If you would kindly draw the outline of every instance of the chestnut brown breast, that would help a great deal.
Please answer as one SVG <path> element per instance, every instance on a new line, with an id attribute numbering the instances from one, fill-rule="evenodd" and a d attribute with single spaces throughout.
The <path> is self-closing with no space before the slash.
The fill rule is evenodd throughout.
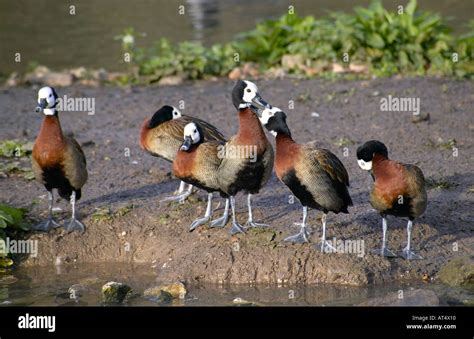
<path id="1" fill-rule="evenodd" d="M 40 132 L 35 142 L 32 155 L 33 159 L 37 163 L 39 167 L 44 168 L 55 167 L 62 163 L 64 156 L 64 152 L 66 148 L 66 142 L 62 132 L 59 120 L 57 116 L 45 116 L 43 120 Z"/>
<path id="2" fill-rule="evenodd" d="M 374 186 L 371 195 L 371 202 L 374 208 L 380 211 L 389 210 L 393 208 L 395 203 L 398 203 L 400 197 L 406 196 L 408 192 L 408 188 L 405 169 L 403 165 L 394 161 L 386 159 L 380 155 L 375 155 L 372 161 L 375 180 Z"/>

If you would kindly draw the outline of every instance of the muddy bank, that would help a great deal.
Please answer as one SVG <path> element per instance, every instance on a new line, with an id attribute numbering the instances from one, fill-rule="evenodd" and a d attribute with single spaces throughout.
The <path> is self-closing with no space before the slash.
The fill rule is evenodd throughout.
<path id="1" fill-rule="evenodd" d="M 190 223 L 205 211 L 205 193 L 199 192 L 186 204 L 159 203 L 161 199 L 176 190 L 178 183 L 170 174 L 170 164 L 143 153 L 138 146 L 138 129 L 143 119 L 163 104 L 177 104 L 184 99 L 186 113 L 211 121 L 229 137 L 238 130 L 237 116 L 230 100 L 231 81 L 203 82 L 175 87 L 119 88 L 91 88 L 74 86 L 61 89 L 59 95 L 93 97 L 96 101 L 96 114 L 64 112 L 61 116 L 63 130 L 74 132 L 88 158 L 89 180 L 83 190 L 83 198 L 78 205 L 80 215 L 87 228 L 86 234 L 64 234 L 60 228 L 48 234 L 31 233 L 28 237 L 39 241 L 39 256 L 26 258 L 19 265 L 51 265 L 55 263 L 118 262 L 148 263 L 163 281 L 179 279 L 191 282 L 264 283 L 334 283 L 356 285 L 391 282 L 395 280 L 420 279 L 424 273 L 435 277 L 439 268 L 451 258 L 473 254 L 473 180 L 472 173 L 474 117 L 474 86 L 473 82 L 426 78 L 422 79 L 384 79 L 369 81 L 337 81 L 318 80 L 298 81 L 287 79 L 258 82 L 263 96 L 273 104 L 286 110 L 293 135 L 298 142 L 314 141 L 338 155 L 349 172 L 351 184 L 350 191 L 354 204 L 348 215 L 328 215 L 328 239 L 364 241 L 364 254 L 322 254 L 316 249 L 321 231 L 320 214 L 310 210 L 311 244 L 293 245 L 282 243 L 282 239 L 298 229 L 293 223 L 301 219 L 301 208 L 298 202 L 290 205 L 290 192 L 274 176 L 254 201 L 256 220 L 272 224 L 268 230 L 253 230 L 244 235 L 230 236 L 227 228 L 219 230 L 203 227 L 192 233 L 186 232 Z M 389 260 L 370 254 L 370 250 L 380 245 L 382 220 L 367 203 L 371 178 L 357 167 L 355 151 L 359 143 L 373 138 L 382 140 L 388 147 L 392 158 L 420 166 L 431 183 L 427 211 L 414 223 L 413 247 L 426 259 L 410 262 L 398 258 Z M 27 88 L 0 89 L 1 140 L 16 138 L 33 141 L 43 117 L 33 112 L 37 89 Z M 0 201 L 29 208 L 31 218 L 38 220 L 46 216 L 47 201 L 44 189 L 37 183 L 13 175 L 0 180 Z M 429 113 L 429 119 L 415 123 L 410 112 L 380 112 L 380 99 L 389 95 L 396 97 L 420 97 L 422 117 Z M 406 243 L 406 221 L 389 217 L 388 246 L 395 251 L 400 252 Z M 70 213 L 67 202 L 57 200 L 57 219 L 63 223 Z M 238 195 L 238 219 L 243 223 L 247 217 L 245 196 Z M 294 110 L 287 109 L 290 100 L 294 100 Z M 458 151 L 458 156 L 453 156 L 453 145 Z M 221 203 L 216 215 L 223 213 Z"/>

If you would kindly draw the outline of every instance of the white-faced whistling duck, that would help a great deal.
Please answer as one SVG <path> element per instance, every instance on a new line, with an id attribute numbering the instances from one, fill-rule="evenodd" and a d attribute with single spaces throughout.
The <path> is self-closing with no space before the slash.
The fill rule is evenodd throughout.
<path id="1" fill-rule="evenodd" d="M 246 224 L 247 227 L 262 227 L 267 225 L 254 222 L 252 213 L 251 196 L 259 192 L 260 188 L 265 185 L 271 175 L 273 164 L 273 150 L 266 137 L 258 118 L 255 113 L 259 107 L 268 107 L 268 105 L 261 97 L 255 84 L 249 81 L 245 81 L 239 80 L 234 87 L 232 93 L 233 104 L 238 109 L 239 125 L 239 129 L 238 134 L 232 137 L 224 146 L 224 158 L 219 169 L 219 178 L 221 190 L 230 197 L 230 201 L 232 210 L 232 225 L 231 234 L 237 233 L 246 231 L 237 221 L 235 215 L 235 196 L 240 190 L 248 193 L 247 203 L 248 205 L 248 220 Z M 241 151 L 251 149 L 256 156 L 250 157 L 248 152 Z"/>
<path id="2" fill-rule="evenodd" d="M 385 145 L 381 141 L 372 140 L 366 142 L 358 148 L 357 153 L 358 164 L 363 170 L 370 171 L 374 181 L 374 185 L 370 195 L 370 204 L 382 215 L 382 225 L 383 231 L 382 248 L 373 252 L 380 255 L 390 257 L 396 256 L 393 252 L 388 249 L 386 245 L 386 236 L 387 228 L 386 215 L 393 215 L 399 217 L 408 217 L 407 232 L 407 245 L 403 250 L 401 255 L 406 259 L 422 259 L 422 257 L 414 253 L 411 249 L 411 234 L 414 219 L 419 216 L 425 211 L 427 204 L 427 196 L 425 188 L 425 181 L 424 176 L 420 168 L 414 165 L 404 164 L 388 159 L 388 151 Z"/>
<path id="3" fill-rule="evenodd" d="M 75 202 L 81 198 L 81 189 L 87 180 L 86 158 L 79 144 L 71 137 L 64 136 L 61 127 L 56 106 L 58 97 L 54 89 L 50 87 L 42 87 L 38 93 L 38 105 L 35 111 L 44 113 L 42 125 L 34 145 L 32 155 L 32 167 L 37 181 L 43 184 L 48 191 L 49 209 L 49 218 L 33 228 L 48 232 L 51 228 L 59 226 L 53 219 L 52 215 L 53 197 L 53 189 L 57 189 L 60 196 L 65 199 L 70 201 L 72 210 L 72 218 L 65 226 L 66 231 L 70 232 L 75 230 L 84 231 L 85 229 L 84 225 L 76 219 L 75 210 Z"/>
<path id="4" fill-rule="evenodd" d="M 141 128 L 140 137 L 140 146 L 151 155 L 160 157 L 170 162 L 173 161 L 182 143 L 184 127 L 189 123 L 197 120 L 202 127 L 204 135 L 204 140 L 211 140 L 226 141 L 221 132 L 214 126 L 200 119 L 194 118 L 186 115 L 182 115 L 178 109 L 169 105 L 165 105 L 155 112 L 153 116 L 145 120 Z M 192 185 L 189 185 L 188 190 L 184 193 L 184 187 L 185 183 L 181 181 L 179 188 L 177 192 L 177 196 L 166 198 L 162 201 L 171 201 L 169 200 L 181 201 L 185 200 L 192 192 Z"/>
<path id="5" fill-rule="evenodd" d="M 216 140 L 204 141 L 202 128 L 198 122 L 191 122 L 186 125 L 184 129 L 184 140 L 173 162 L 173 172 L 175 176 L 185 182 L 208 192 L 208 203 L 204 217 L 196 219 L 190 226 L 190 231 L 192 231 L 201 225 L 210 221 L 213 213 L 212 204 L 213 192 L 220 192 L 222 196 L 226 198 L 226 204 L 223 216 L 215 220 L 211 223 L 211 227 L 223 227 L 227 224 L 228 216 L 229 197 L 219 189 L 218 170 L 222 160 L 222 156 L 219 156 L 220 149 L 224 143 Z"/>
<path id="6" fill-rule="evenodd" d="M 348 206 L 352 206 L 352 201 L 348 191 L 349 181 L 348 173 L 340 160 L 328 150 L 312 146 L 299 144 L 294 141 L 286 121 L 286 114 L 278 108 L 274 107 L 269 109 L 259 110 L 258 114 L 262 123 L 276 138 L 275 170 L 278 177 L 292 192 L 300 201 L 303 206 L 303 219 L 301 225 L 300 232 L 295 235 L 286 238 L 285 241 L 299 243 L 308 242 L 308 232 L 306 227 L 308 207 L 323 211 L 322 222 L 323 229 L 322 231 L 321 252 L 333 247 L 326 241 L 326 218 L 329 211 L 336 213 L 348 213 Z"/>

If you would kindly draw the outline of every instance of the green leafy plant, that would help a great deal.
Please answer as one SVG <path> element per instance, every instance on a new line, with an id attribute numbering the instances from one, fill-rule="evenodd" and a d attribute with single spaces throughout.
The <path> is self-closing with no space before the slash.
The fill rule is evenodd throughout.
<path id="1" fill-rule="evenodd" d="M 27 165 L 25 164 L 26 160 L 30 157 L 33 147 L 33 143 L 29 142 L 23 142 L 16 140 L 5 140 L 0 142 L 0 175 L 7 176 L 11 174 L 16 174 L 28 180 L 34 179 L 34 174 L 29 164 Z"/>
<path id="2" fill-rule="evenodd" d="M 0 157 L 11 158 L 15 158 L 26 157 L 32 153 L 33 143 L 23 143 L 17 140 L 5 140 L 0 142 Z"/>
<path id="3" fill-rule="evenodd" d="M 10 254 L 4 246 L 7 235 L 19 231 L 27 231 L 31 228 L 25 220 L 26 209 L 13 207 L 6 204 L 0 204 L 0 241 L 2 244 L 0 254 L 0 269 L 7 268 L 14 264 Z"/>
<path id="4" fill-rule="evenodd" d="M 356 7 L 351 14 L 334 12 L 323 18 L 317 19 L 311 16 L 300 17 L 296 14 L 287 14 L 277 19 L 266 20 L 258 24 L 255 29 L 239 34 L 233 42 L 205 47 L 200 42 L 183 42 L 174 45 L 164 38 L 150 48 L 137 48 L 135 44 L 136 31 L 128 29 L 121 35 L 122 47 L 133 55 L 133 61 L 138 69 L 137 76 L 145 76 L 151 82 L 156 81 L 165 76 L 178 75 L 188 79 L 199 79 L 208 76 L 224 76 L 240 63 L 253 62 L 258 64 L 263 71 L 273 67 L 279 67 L 285 55 L 298 56 L 297 61 L 302 64 L 288 71 L 310 76 L 317 74 L 332 74 L 332 64 L 337 63 L 347 68 L 352 63 L 364 64 L 370 73 L 379 76 L 389 76 L 394 74 L 419 75 L 453 76 L 472 78 L 474 74 L 474 19 L 470 24 L 470 31 L 459 37 L 454 37 L 439 15 L 419 10 L 417 0 L 410 0 L 402 11 L 388 11 L 378 0 L 372 2 L 367 8 Z M 239 55 L 239 61 L 235 60 L 235 55 Z"/>

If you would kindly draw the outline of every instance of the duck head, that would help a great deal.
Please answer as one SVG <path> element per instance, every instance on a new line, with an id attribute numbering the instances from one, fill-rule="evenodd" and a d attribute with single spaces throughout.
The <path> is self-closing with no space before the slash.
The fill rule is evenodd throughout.
<path id="1" fill-rule="evenodd" d="M 201 143 L 203 140 L 203 132 L 201 126 L 196 122 L 191 122 L 186 125 L 184 129 L 184 140 L 180 148 L 181 151 L 188 151 L 190 150 L 192 145 Z"/>
<path id="2" fill-rule="evenodd" d="M 377 154 L 382 155 L 383 157 L 388 159 L 388 151 L 386 146 L 382 142 L 375 140 L 371 140 L 366 142 L 362 145 L 358 147 L 357 151 L 357 155 L 358 163 L 359 167 L 364 170 L 369 171 L 372 169 L 372 163 L 373 157 Z"/>
<path id="3" fill-rule="evenodd" d="M 257 114 L 261 123 L 270 133 L 276 137 L 278 133 L 289 135 L 291 138 L 291 133 L 287 125 L 286 120 L 286 114 L 282 110 L 277 107 L 273 107 L 269 108 L 258 109 Z"/>
<path id="4" fill-rule="evenodd" d="M 270 108 L 271 106 L 265 101 L 264 101 L 259 93 L 257 86 L 253 83 L 249 81 L 245 80 L 239 80 L 235 85 L 232 91 L 232 98 L 234 106 L 239 110 L 241 109 L 250 108 L 255 112 L 256 112 L 258 108 Z"/>
<path id="5" fill-rule="evenodd" d="M 37 102 L 38 104 L 36 108 L 36 112 L 42 112 L 46 115 L 53 115 L 57 112 L 55 108 L 57 103 L 58 96 L 54 88 L 46 86 L 42 88 L 38 91 L 38 97 Z"/>
<path id="6" fill-rule="evenodd" d="M 153 128 L 163 123 L 171 120 L 180 118 L 182 115 L 180 111 L 176 108 L 172 106 L 166 105 L 165 105 L 155 112 L 152 118 L 149 120 L 148 124 L 148 128 Z"/>

